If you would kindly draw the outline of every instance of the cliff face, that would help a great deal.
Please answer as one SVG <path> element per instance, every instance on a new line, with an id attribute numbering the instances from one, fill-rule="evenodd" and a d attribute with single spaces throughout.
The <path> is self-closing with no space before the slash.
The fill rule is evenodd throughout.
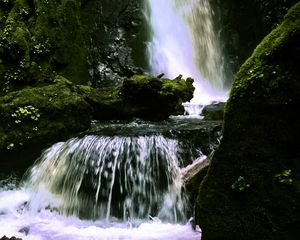
<path id="1" fill-rule="evenodd" d="M 97 86 L 110 81 L 115 81 L 121 76 L 129 76 L 138 70 L 134 66 L 131 45 L 139 35 L 142 24 L 142 2 L 133 0 L 129 1 L 71 0 L 53 1 L 35 0 L 9 0 L 0 2 L 0 94 L 5 94 L 11 91 L 19 89 L 29 85 L 34 86 L 44 84 L 54 78 L 57 73 L 69 79 L 73 82 L 84 84 L 89 83 Z"/>
<path id="2" fill-rule="evenodd" d="M 142 73 L 141 67 L 146 67 L 146 55 L 145 41 L 147 41 L 147 33 L 146 20 L 143 14 L 144 8 L 144 1 L 138 0 L 99 0 L 94 3 L 92 32 L 89 41 L 89 52 L 88 61 L 90 66 L 89 70 L 91 75 L 91 81 L 92 85 L 98 87 L 114 85 L 118 83 L 119 76 L 130 76 L 136 73 Z"/>
<path id="3" fill-rule="evenodd" d="M 228 78 L 238 71 L 238 69 L 241 65 L 251 54 L 253 50 L 269 32 L 275 28 L 282 20 L 288 9 L 298 2 L 298 0 L 246 0 L 242 1 L 236 0 L 210 0 L 214 13 L 214 22 L 220 38 L 225 60 L 225 68 L 227 72 Z"/>
<path id="4" fill-rule="evenodd" d="M 88 128 L 92 119 L 108 119 L 117 116 L 128 119 L 134 117 L 133 111 L 119 114 L 120 109 L 115 110 L 112 106 L 123 99 L 118 97 L 105 99 L 112 95 L 122 86 L 122 80 L 141 70 L 134 65 L 142 66 L 142 64 L 135 64 L 134 59 L 143 59 L 144 49 L 140 48 L 146 35 L 142 32 L 144 21 L 142 13 L 143 1 L 133 0 L 9 0 L 2 0 L 0 4 L 0 162 L 0 166 L 7 165 L 9 169 L 13 166 L 12 159 L 17 159 L 16 164 L 25 164 L 25 158 L 33 160 L 39 155 L 39 151 L 48 144 L 62 140 Z M 103 117 L 103 113 L 95 113 L 94 105 L 103 107 L 108 115 Z M 180 104 L 180 100 L 176 96 L 173 106 Z M 112 87 L 100 92 L 97 88 Z M 87 90 L 92 96 L 87 98 Z M 141 106 L 135 113 L 139 113 Z M 166 113 L 161 114 L 166 117 Z"/>
<path id="5" fill-rule="evenodd" d="M 297 3 L 284 18 L 283 22 L 264 39 L 255 50 L 251 57 L 243 64 L 236 76 L 225 110 L 223 137 L 220 145 L 213 155 L 208 173 L 200 187 L 196 205 L 196 221 L 202 229 L 203 240 L 228 239 L 232 240 L 277 239 L 298 239 L 299 235 L 300 203 L 300 158 L 299 145 L 300 123 L 298 117 L 300 113 L 300 73 L 299 69 L 300 55 L 300 3 Z"/>

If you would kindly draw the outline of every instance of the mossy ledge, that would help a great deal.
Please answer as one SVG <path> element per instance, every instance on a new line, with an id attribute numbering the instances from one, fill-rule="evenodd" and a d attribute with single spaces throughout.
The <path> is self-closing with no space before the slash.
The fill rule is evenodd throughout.
<path id="1" fill-rule="evenodd" d="M 183 110 L 182 103 L 190 100 L 193 96 L 194 87 L 192 78 L 186 80 L 179 78 L 173 80 L 165 78 L 159 78 L 142 75 L 135 75 L 130 78 L 124 78 L 122 84 L 115 87 L 99 90 L 86 85 L 77 85 L 60 76 L 56 76 L 51 84 L 45 86 L 32 88 L 28 87 L 18 91 L 11 92 L 0 98 L 0 165 L 5 164 L 9 164 L 8 160 L 15 153 L 17 158 L 24 155 L 24 152 L 29 145 L 31 149 L 38 145 L 43 148 L 52 143 L 63 140 L 89 128 L 92 120 L 125 119 L 140 118 L 150 120 L 160 120 L 168 118 L 171 115 L 183 114 Z"/>
<path id="2" fill-rule="evenodd" d="M 300 71 L 299 67 L 300 57 L 300 2 L 291 8 L 281 24 L 268 35 L 264 39 L 255 50 L 251 57 L 243 64 L 236 76 L 229 99 L 225 107 L 223 135 L 220 145 L 213 155 L 208 172 L 200 186 L 195 209 L 195 221 L 202 228 L 202 240 L 231 240 L 284 239 L 295 240 L 299 238 L 300 215 L 300 153 L 299 149 L 300 123 L 299 119 L 300 109 Z"/>

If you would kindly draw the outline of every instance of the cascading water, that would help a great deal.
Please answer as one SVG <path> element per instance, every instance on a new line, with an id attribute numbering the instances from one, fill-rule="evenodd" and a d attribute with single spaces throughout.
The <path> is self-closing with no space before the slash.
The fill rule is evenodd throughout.
<path id="1" fill-rule="evenodd" d="M 177 140 L 166 138 L 161 135 L 141 136 L 117 136 L 113 137 L 89 135 L 82 138 L 74 138 L 64 142 L 57 143 L 43 153 L 39 160 L 26 174 L 21 188 L 17 190 L 13 187 L 3 188 L 0 180 L 0 235 L 17 236 L 23 239 L 180 239 L 200 239 L 200 233 L 192 229 L 191 224 L 186 224 L 186 199 L 181 190 L 181 176 L 180 166 L 183 162 L 180 158 L 180 145 Z"/>
<path id="2" fill-rule="evenodd" d="M 167 139 L 161 136 L 121 137 L 108 137 L 88 136 L 82 139 L 72 139 L 64 143 L 58 143 L 44 153 L 39 164 L 35 165 L 30 171 L 28 185 L 39 193 L 39 187 L 46 189 L 53 194 L 59 204 L 55 208 L 65 215 L 72 215 L 92 219 L 102 218 L 108 220 L 114 217 L 124 219 L 144 219 L 154 215 L 169 221 L 176 221 L 184 217 L 184 205 L 180 195 L 181 191 L 179 161 L 177 157 L 178 145 L 176 140 Z M 52 204 L 44 201 L 40 207 L 36 203 L 32 204 L 34 208 L 44 207 Z M 168 212 L 166 211 L 165 198 L 168 198 Z M 164 211 L 158 211 L 164 207 Z"/>
<path id="3" fill-rule="evenodd" d="M 166 77 L 173 78 L 181 74 L 185 77 L 190 77 L 194 78 L 195 92 L 191 103 L 196 104 L 206 105 L 214 101 L 225 101 L 227 97 L 227 92 L 223 84 L 224 79 L 222 58 L 219 43 L 213 26 L 212 17 L 213 13 L 208 0 L 148 0 L 149 16 L 148 21 L 152 31 L 152 39 L 148 46 L 149 64 L 153 75 L 164 73 Z"/>

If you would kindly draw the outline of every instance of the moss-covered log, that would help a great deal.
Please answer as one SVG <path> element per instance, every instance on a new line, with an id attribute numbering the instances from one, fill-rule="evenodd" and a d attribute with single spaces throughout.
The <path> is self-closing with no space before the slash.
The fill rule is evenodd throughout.
<path id="1" fill-rule="evenodd" d="M 186 80 L 178 78 L 174 80 L 141 75 L 135 75 L 130 78 L 125 78 L 122 85 L 115 87 L 99 90 L 86 85 L 76 85 L 61 76 L 57 76 L 51 84 L 45 86 L 30 88 L 29 87 L 18 91 L 11 92 L 0 98 L 0 165 L 5 152 L 9 155 L 15 151 L 26 149 L 26 146 L 44 143 L 43 145 L 62 140 L 89 128 L 92 119 L 102 120 L 113 119 L 129 119 L 138 118 L 154 120 L 160 120 L 168 118 L 170 115 L 183 114 L 183 110 L 182 103 L 190 100 L 193 96 L 194 87 L 192 78 Z"/>
<path id="2" fill-rule="evenodd" d="M 229 240 L 285 239 L 294 240 L 299 238 L 300 214 L 300 153 L 299 149 L 300 123 L 299 119 L 300 111 L 300 16 L 300 3 L 297 3 L 288 13 L 281 24 L 267 36 L 255 50 L 253 54 L 240 69 L 234 82 L 229 99 L 225 107 L 225 116 L 223 134 L 220 146 L 214 153 L 208 173 L 200 187 L 196 208 L 196 221 L 202 229 L 203 240 Z"/>

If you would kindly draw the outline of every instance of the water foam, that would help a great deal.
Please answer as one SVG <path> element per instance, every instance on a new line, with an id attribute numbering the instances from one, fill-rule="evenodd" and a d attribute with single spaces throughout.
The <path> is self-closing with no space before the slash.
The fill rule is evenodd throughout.
<path id="1" fill-rule="evenodd" d="M 223 84 L 225 77 L 223 73 L 223 61 L 218 39 L 214 29 L 212 18 L 213 13 L 207 0 L 200 1 L 190 0 L 148 0 L 149 10 L 149 19 L 148 21 L 152 31 L 152 38 L 148 46 L 149 63 L 152 75 L 157 75 L 163 73 L 170 78 L 174 78 L 181 74 L 185 77 L 191 77 L 195 80 L 194 84 L 195 88 L 194 97 L 191 102 L 193 104 L 207 105 L 214 101 L 226 101 L 227 97 L 227 91 Z M 192 109 L 187 109 L 187 111 L 192 111 Z"/>
<path id="2" fill-rule="evenodd" d="M 201 233 L 194 230 L 185 217 L 185 200 L 181 192 L 181 183 L 178 153 L 178 142 L 160 135 L 133 137 L 103 137 L 91 135 L 81 138 L 74 138 L 67 141 L 58 143 L 46 150 L 36 164 L 28 171 L 27 176 L 19 188 L 8 181 L 0 188 L 0 237 L 5 235 L 9 237 L 15 236 L 25 240 L 56 239 L 80 240 L 85 239 L 103 240 L 114 239 L 149 240 L 162 239 L 169 240 L 200 239 Z"/>

